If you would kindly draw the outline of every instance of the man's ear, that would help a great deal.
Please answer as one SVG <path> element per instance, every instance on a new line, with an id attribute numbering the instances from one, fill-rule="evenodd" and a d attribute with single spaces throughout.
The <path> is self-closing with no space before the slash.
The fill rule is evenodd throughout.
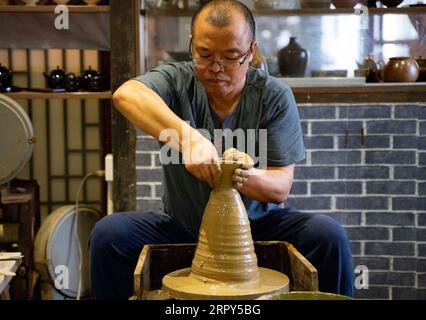
<path id="1" fill-rule="evenodd" d="M 257 48 L 257 41 L 254 40 L 252 44 L 250 53 L 249 62 L 251 62 L 254 58 Z"/>

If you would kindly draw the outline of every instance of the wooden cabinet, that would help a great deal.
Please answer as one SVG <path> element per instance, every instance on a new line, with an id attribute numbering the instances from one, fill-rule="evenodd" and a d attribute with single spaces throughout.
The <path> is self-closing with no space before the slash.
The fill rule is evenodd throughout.
<path id="1" fill-rule="evenodd" d="M 22 91 L 5 94 L 19 103 L 27 112 L 34 127 L 36 142 L 31 161 L 19 176 L 19 180 L 13 180 L 11 184 L 30 182 L 37 186 L 37 194 L 33 202 L 27 201 L 19 205 L 1 203 L 5 220 L 0 220 L 16 231 L 10 239 L 0 239 L 3 244 L 2 249 L 24 252 L 24 258 L 18 275 L 13 281 L 11 291 L 12 298 L 22 299 L 29 298 L 29 289 L 31 281 L 33 241 L 40 224 L 54 209 L 67 204 L 74 204 L 77 190 L 81 179 L 88 173 L 104 168 L 104 155 L 111 152 L 111 90 L 100 92 L 67 92 L 61 93 Z M 61 12 L 55 13 L 56 6 L 52 5 L 27 6 L 23 5 L 0 5 L 0 63 L 13 71 L 13 84 L 20 87 L 35 88 L 47 88 L 43 72 L 48 73 L 58 66 L 68 73 L 72 72 L 78 75 L 90 66 L 105 75 L 110 75 L 111 46 L 110 23 L 110 7 L 106 5 L 89 6 L 81 5 L 68 6 L 69 29 L 57 29 L 54 22 Z M 88 179 L 79 202 L 106 212 L 106 187 L 102 177 Z"/>

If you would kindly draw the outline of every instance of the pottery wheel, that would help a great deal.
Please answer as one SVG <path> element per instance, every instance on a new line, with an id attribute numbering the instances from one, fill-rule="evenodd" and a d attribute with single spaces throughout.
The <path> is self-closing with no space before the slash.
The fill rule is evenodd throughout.
<path id="1" fill-rule="evenodd" d="M 284 274 L 274 270 L 263 268 L 259 268 L 260 276 L 255 282 L 241 283 L 228 283 L 206 279 L 204 280 L 190 275 L 191 268 L 187 268 L 171 272 L 163 278 L 163 289 L 169 294 L 176 299 L 193 300 L 222 299 L 254 299 L 265 294 L 284 293 L 289 291 L 289 278 Z"/>

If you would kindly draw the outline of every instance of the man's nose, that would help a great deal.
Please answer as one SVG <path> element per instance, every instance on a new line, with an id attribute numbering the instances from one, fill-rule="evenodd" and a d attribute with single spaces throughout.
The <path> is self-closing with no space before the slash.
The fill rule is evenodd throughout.
<path id="1" fill-rule="evenodd" d="M 213 72 L 218 72 L 222 71 L 223 67 L 222 61 L 218 60 L 214 60 L 213 62 L 212 60 L 212 63 L 210 67 Z"/>

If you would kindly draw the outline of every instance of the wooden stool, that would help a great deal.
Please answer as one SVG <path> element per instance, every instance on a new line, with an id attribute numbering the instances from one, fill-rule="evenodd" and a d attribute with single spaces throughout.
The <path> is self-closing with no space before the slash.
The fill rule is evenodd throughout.
<path id="1" fill-rule="evenodd" d="M 136 267 L 134 273 L 134 295 L 131 299 L 145 300 L 158 299 L 167 299 L 168 297 L 161 291 L 162 283 L 162 279 L 166 274 L 179 269 L 190 267 L 195 253 L 196 243 L 192 244 L 175 244 L 145 245 L 141 253 Z M 290 291 L 318 291 L 318 280 L 317 271 L 313 265 L 297 251 L 297 249 L 289 243 L 280 241 L 267 241 L 263 242 L 255 242 L 254 244 L 259 266 L 275 270 L 282 272 L 288 276 L 290 280 Z"/>

